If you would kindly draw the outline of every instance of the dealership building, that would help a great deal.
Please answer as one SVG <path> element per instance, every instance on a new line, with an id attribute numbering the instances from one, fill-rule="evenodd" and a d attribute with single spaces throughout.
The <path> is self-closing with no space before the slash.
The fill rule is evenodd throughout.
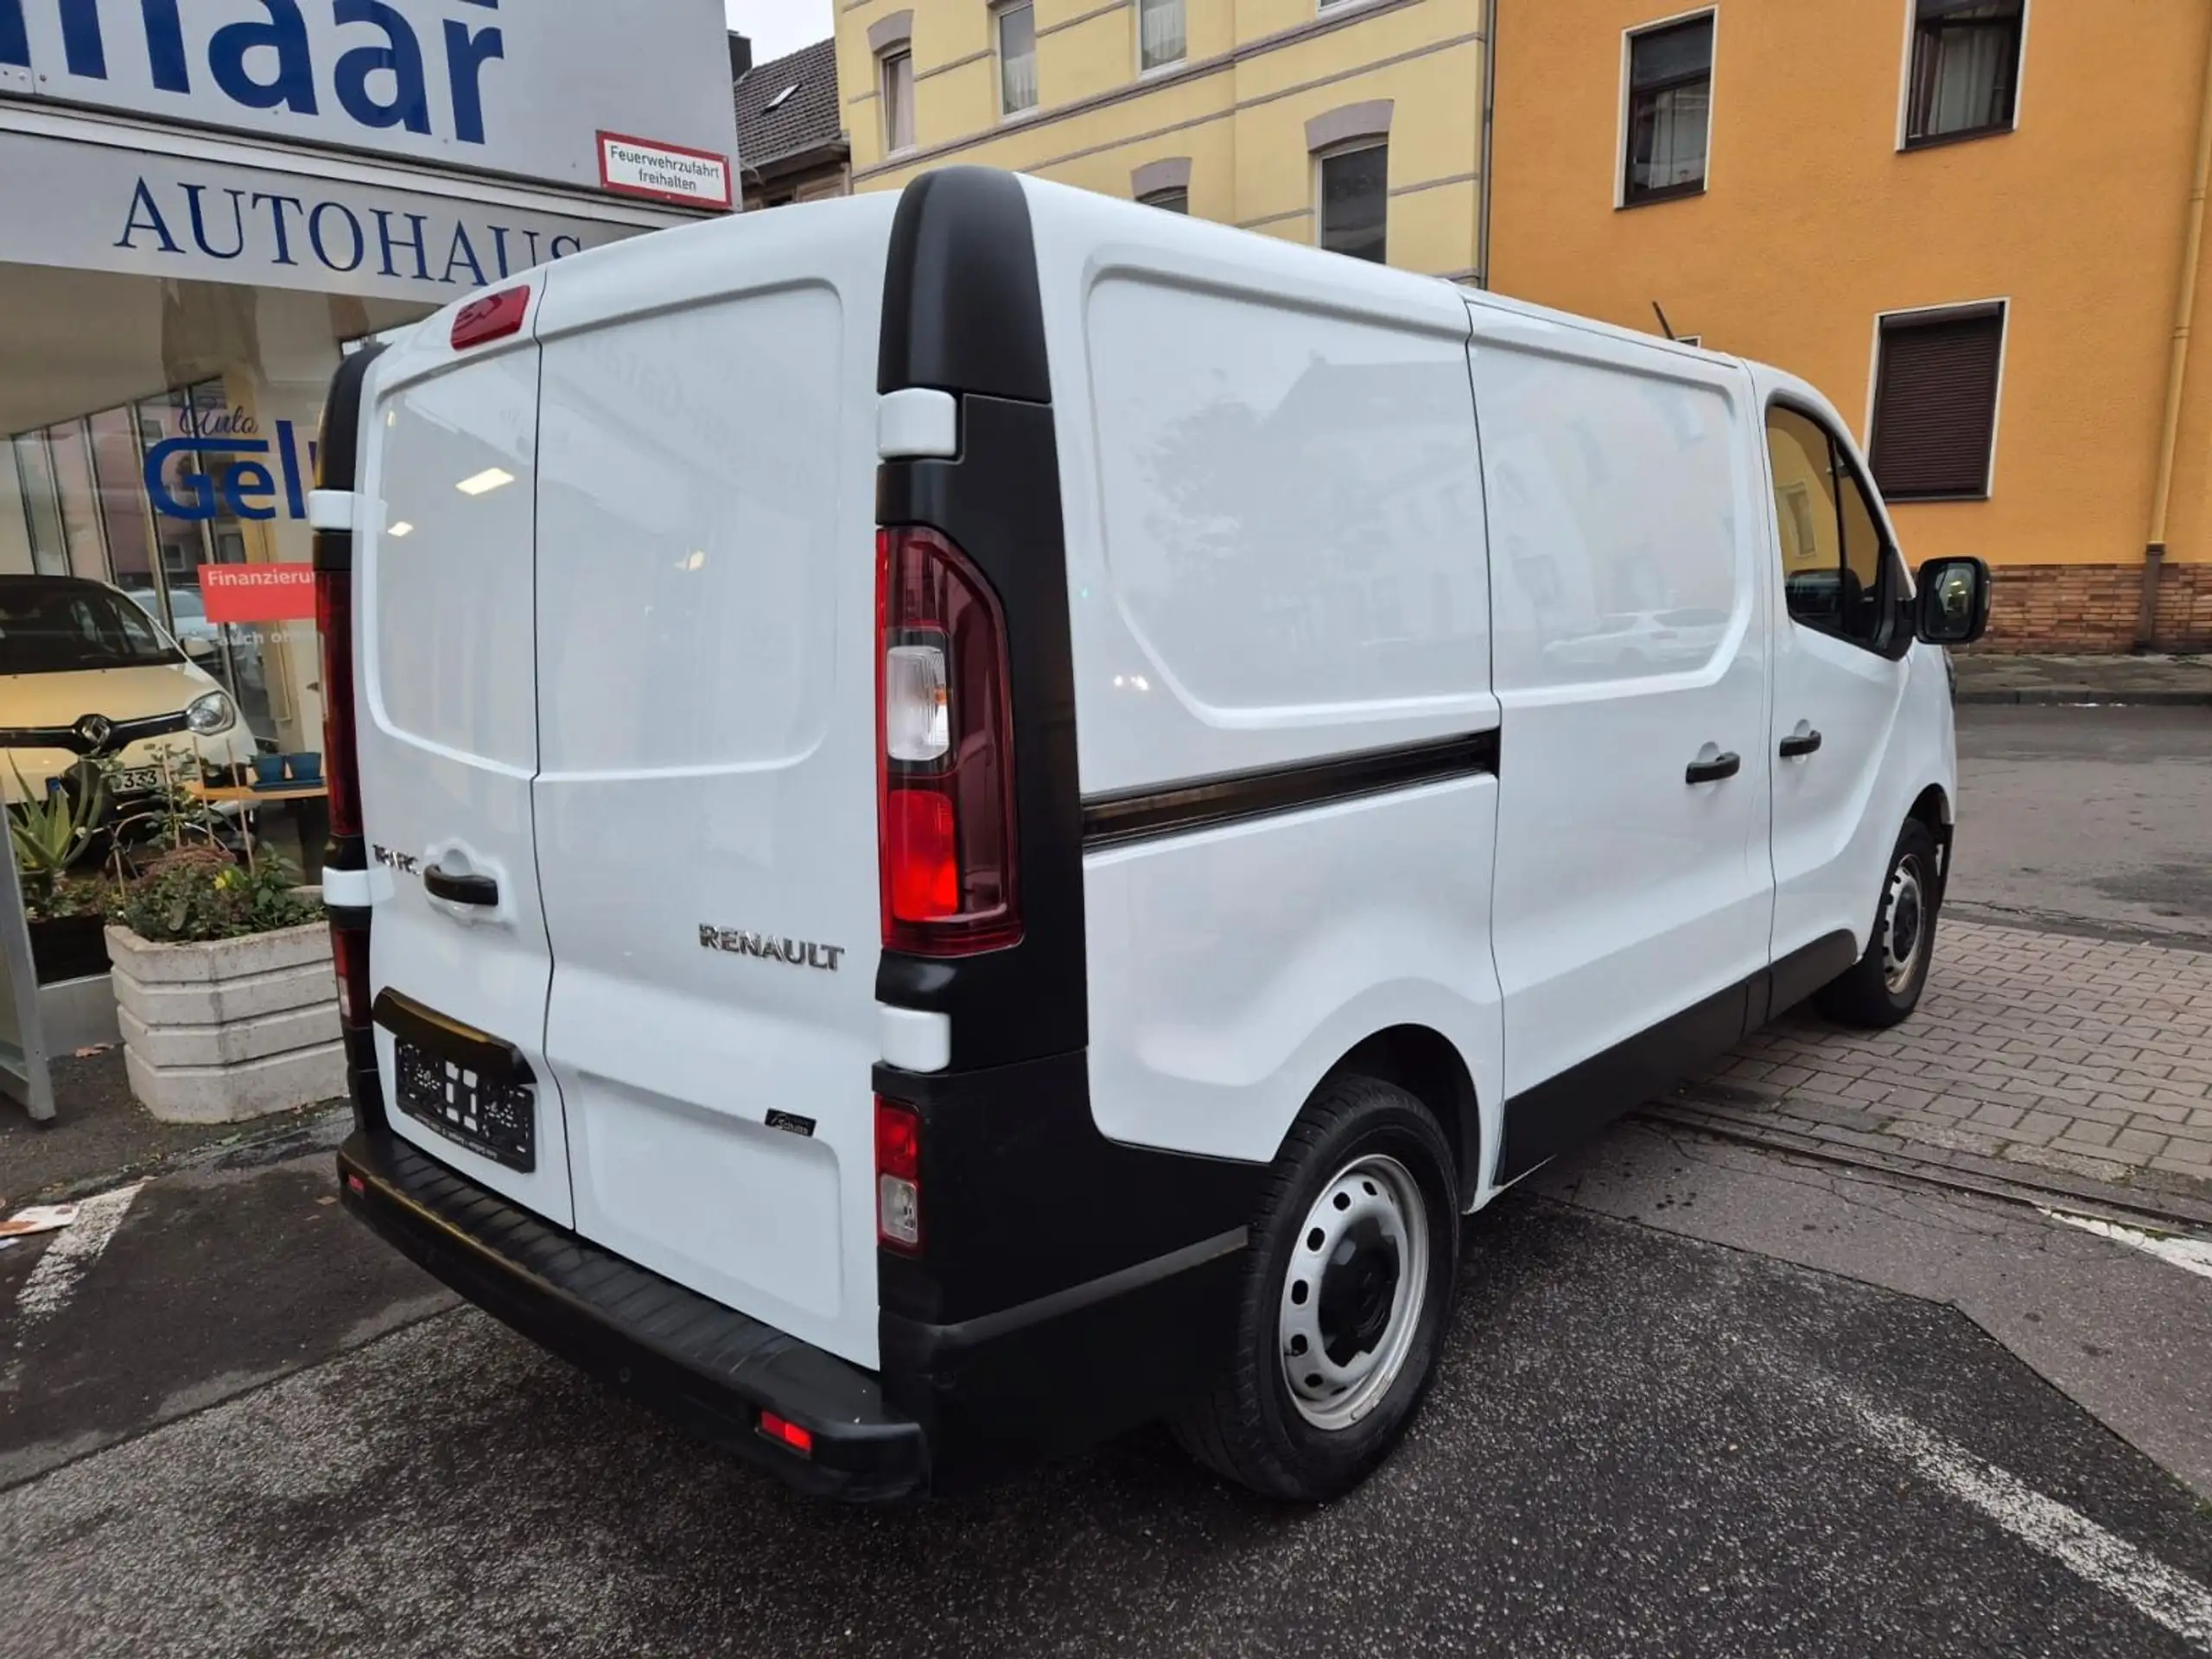
<path id="1" fill-rule="evenodd" d="M 241 621 L 217 594 L 247 588 L 210 566 L 304 563 L 310 555 L 305 508 L 323 393 L 343 353 L 530 265 L 729 208 L 737 162 L 728 48 L 720 0 L 658 0 L 651 6 L 471 0 L 0 0 L 0 573 L 76 574 L 111 582 L 134 596 L 231 690 L 257 739 L 281 751 L 319 748 L 321 712 L 310 625 Z"/>

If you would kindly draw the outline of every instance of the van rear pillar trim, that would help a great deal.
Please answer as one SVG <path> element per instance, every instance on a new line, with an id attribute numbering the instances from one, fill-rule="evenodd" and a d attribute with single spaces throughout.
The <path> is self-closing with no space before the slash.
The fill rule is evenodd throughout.
<path id="1" fill-rule="evenodd" d="M 1500 733 L 1491 730 L 1189 781 L 1170 786 L 1088 797 L 1083 803 L 1083 842 L 1086 852 L 1464 778 L 1497 774 Z"/>
<path id="2" fill-rule="evenodd" d="M 880 1054 L 882 1063 L 905 1071 L 928 1073 L 942 1071 L 949 1066 L 950 1058 L 951 1022 L 948 1014 L 901 1007 L 880 1002 L 877 1004 Z"/>

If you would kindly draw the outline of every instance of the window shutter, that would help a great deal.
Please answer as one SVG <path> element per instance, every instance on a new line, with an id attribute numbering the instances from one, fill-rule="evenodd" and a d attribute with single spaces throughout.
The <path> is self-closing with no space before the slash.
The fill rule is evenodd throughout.
<path id="1" fill-rule="evenodd" d="M 1889 321 L 1883 326 L 1871 460 L 1877 484 L 1889 499 L 1983 495 L 1987 492 L 2004 317 L 2000 309 L 1974 314 Z"/>

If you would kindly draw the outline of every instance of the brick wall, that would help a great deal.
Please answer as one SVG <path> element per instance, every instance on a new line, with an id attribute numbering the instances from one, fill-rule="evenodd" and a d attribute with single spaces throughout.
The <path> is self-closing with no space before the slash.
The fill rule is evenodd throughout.
<path id="1" fill-rule="evenodd" d="M 1976 649 L 1998 652 L 2123 652 L 2132 649 L 2141 590 L 2140 565 L 2019 565 L 1993 567 L 1993 610 L 1987 635 Z M 2166 563 L 2162 569 L 2155 645 L 2164 651 L 2212 652 L 2212 564 Z"/>

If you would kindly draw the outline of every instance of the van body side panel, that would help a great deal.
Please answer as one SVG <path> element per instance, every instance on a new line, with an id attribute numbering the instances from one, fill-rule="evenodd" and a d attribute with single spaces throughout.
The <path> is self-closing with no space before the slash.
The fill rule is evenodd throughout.
<path id="1" fill-rule="evenodd" d="M 544 308 L 543 452 L 538 476 L 538 850 L 554 966 L 545 1048 L 569 1112 L 576 1231 L 620 1256 L 858 1364 L 876 1362 L 871 971 L 878 930 L 874 787 L 872 373 L 882 244 L 877 235 L 824 238 L 797 221 L 714 238 L 550 275 Z"/>
<path id="2" fill-rule="evenodd" d="M 539 358 L 528 330 L 510 344 L 455 359 L 436 322 L 383 355 L 371 373 L 355 537 L 359 754 L 372 890 L 371 984 L 376 995 L 404 998 L 518 1052 L 531 1071 L 531 1154 L 527 1169 L 496 1160 L 404 1110 L 395 1030 L 380 1020 L 374 1035 L 387 1119 L 393 1131 L 478 1184 L 563 1225 L 571 1218 L 563 1101 L 542 1054 L 550 963 L 534 848 L 531 780 L 537 768 L 536 646 L 531 607 Z M 495 903 L 461 905 L 433 896 L 425 885 L 434 868 L 493 883 Z"/>
<path id="3" fill-rule="evenodd" d="M 1748 985 L 1766 973 L 1773 888 L 1768 850 L 1769 725 L 1761 504 L 1746 432 L 1757 419 L 1746 373 L 1714 358 L 1478 303 L 1472 358 L 1490 510 L 1497 680 L 1504 729 L 1493 936 L 1503 1000 L 1509 1178 L 1581 1138 L 1592 1124 L 1740 1034 L 1749 1011 Z M 1732 776 L 1691 783 L 1691 762 L 1733 755 Z"/>
<path id="4" fill-rule="evenodd" d="M 1462 304 L 1442 285 L 1031 182 L 1046 334 L 1058 394 L 1082 791 L 1087 807 L 1235 779 L 1257 799 L 1277 797 L 1270 774 L 1338 757 L 1382 754 L 1494 734 L 1481 480 Z M 1462 1056 L 1484 1111 L 1499 1101 L 1498 1006 L 1486 934 L 1497 779 L 1486 762 L 1408 785 L 1306 798 L 1221 825 L 1091 840 L 1084 861 L 1091 1113 L 1104 1136 L 1128 1144 L 1255 1163 L 1270 1160 L 1314 1085 L 1346 1052 L 1382 1029 L 1412 1025 L 1440 1032 Z M 1497 1137 L 1452 1122 L 1446 1134 L 1481 1150 Z"/>

